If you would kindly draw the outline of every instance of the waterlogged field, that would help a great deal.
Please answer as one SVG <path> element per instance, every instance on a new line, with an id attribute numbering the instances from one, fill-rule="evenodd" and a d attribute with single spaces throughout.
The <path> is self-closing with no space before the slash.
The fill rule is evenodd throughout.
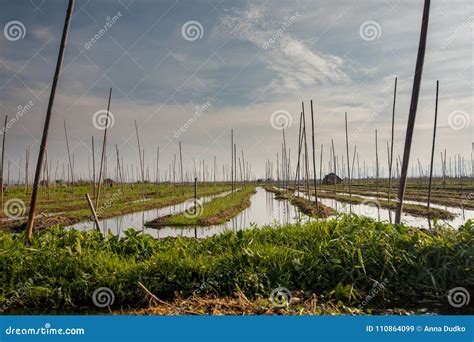
<path id="1" fill-rule="evenodd" d="M 96 208 L 98 217 L 102 219 L 109 218 L 131 213 L 177 204 L 194 197 L 194 184 L 181 185 L 165 184 L 154 184 L 146 183 L 142 189 L 142 184 L 123 184 L 111 186 L 104 186 L 101 191 L 100 200 Z M 39 200 L 37 211 L 38 215 L 35 225 L 36 229 L 52 226 L 59 224 L 66 226 L 83 221 L 91 221 L 91 212 L 85 199 L 85 194 L 89 192 L 95 205 L 95 199 L 92 195 L 93 191 L 92 184 L 85 184 L 74 188 L 63 186 L 50 186 L 48 189 L 44 188 Z M 31 195 L 31 189 L 16 186 L 8 189 L 5 194 L 5 205 L 0 217 L 0 229 L 20 229 L 25 222 L 29 207 L 29 202 Z M 201 197 L 218 194 L 231 189 L 229 184 L 213 184 L 205 183 L 199 185 L 197 189 L 197 196 Z"/>
<path id="2" fill-rule="evenodd" d="M 337 197 L 332 186 L 320 186 L 318 206 L 303 186 L 298 193 L 293 187 L 283 188 L 276 184 L 257 187 L 253 184 L 238 184 L 232 193 L 230 184 L 198 184 L 195 203 L 194 185 L 153 184 L 115 185 L 103 190 L 97 211 L 103 231 L 96 231 L 83 194 L 93 191 L 88 184 L 72 188 L 54 187 L 42 191 L 37 228 L 30 245 L 21 227 L 25 215 L 4 215 L 0 235 L 0 265 L 2 281 L 0 307 L 4 313 L 71 313 L 192 314 L 360 314 L 472 313 L 470 306 L 459 308 L 450 304 L 448 294 L 454 288 L 474 289 L 474 223 L 468 219 L 454 228 L 434 219 L 429 225 L 424 221 L 420 229 L 404 225 L 392 225 L 385 219 L 379 220 L 348 213 L 346 205 L 357 206 L 369 199 L 384 204 L 387 191 L 368 183 L 352 186 L 353 197 L 349 198 L 347 184 L 337 184 Z M 469 193 L 470 188 L 464 185 L 434 192 L 440 202 L 454 193 Z M 6 200 L 18 199 L 27 204 L 28 192 L 23 188 L 15 187 L 7 190 Z M 407 194 L 422 200 L 424 193 L 411 183 Z M 407 204 L 408 211 L 417 207 L 419 216 L 428 216 L 424 204 Z M 435 212 L 451 212 L 448 206 Z"/>

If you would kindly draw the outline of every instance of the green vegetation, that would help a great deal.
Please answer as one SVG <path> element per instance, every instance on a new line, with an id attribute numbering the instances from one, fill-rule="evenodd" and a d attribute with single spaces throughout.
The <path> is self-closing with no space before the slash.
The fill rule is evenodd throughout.
<path id="1" fill-rule="evenodd" d="M 145 201 L 143 201 L 141 184 L 132 184 L 118 185 L 103 188 L 99 205 L 96 209 L 100 218 L 108 218 L 140 211 L 163 207 L 180 203 L 194 196 L 194 185 L 190 184 L 181 185 L 165 184 L 153 184 L 147 183 L 144 188 Z M 35 229 L 42 228 L 59 224 L 68 225 L 90 219 L 91 213 L 84 196 L 86 192 L 92 196 L 92 183 L 74 186 L 74 194 L 71 193 L 71 188 L 60 186 L 50 186 L 48 197 L 48 190 L 44 189 L 39 199 L 39 203 L 37 212 L 51 215 L 51 217 L 46 217 L 39 215 L 35 223 Z M 213 184 L 205 183 L 198 186 L 197 193 L 198 197 L 206 196 L 221 193 L 231 189 L 229 184 Z M 24 214 L 27 213 L 30 193 L 25 191 L 23 187 L 16 187 L 7 189 L 5 201 L 15 198 L 21 199 L 25 203 Z M 24 223 L 27 217 L 23 217 L 14 221 L 4 220 L 0 221 L 0 230 L 19 229 Z M 5 211 L 1 211 L 1 216 L 6 217 Z"/>
<path id="2" fill-rule="evenodd" d="M 350 196 L 347 194 L 342 194 L 338 192 L 336 196 L 332 193 L 325 191 L 318 191 L 318 197 L 324 198 L 335 199 L 340 202 L 345 203 L 359 204 L 363 204 L 367 203 L 370 205 L 375 205 L 376 200 L 381 209 L 382 208 L 393 210 L 396 210 L 396 202 L 393 200 L 389 201 L 381 198 L 375 199 L 369 199 L 361 197 L 354 195 Z M 403 207 L 403 211 L 414 216 L 421 217 L 428 217 L 448 220 L 452 220 L 455 216 L 447 210 L 436 208 L 430 207 L 429 214 L 425 205 L 411 204 L 404 203 Z M 301 191 L 305 191 L 302 188 Z M 312 191 L 311 194 L 315 194 Z"/>
<path id="3" fill-rule="evenodd" d="M 244 209 L 250 206 L 250 196 L 255 193 L 255 186 L 248 186 L 222 197 L 215 198 L 209 202 L 204 204 L 199 208 L 190 208 L 187 212 L 163 216 L 155 219 L 145 224 L 150 227 L 175 226 L 209 226 L 223 223 L 234 217 Z"/>
<path id="4" fill-rule="evenodd" d="M 311 217 L 318 218 L 326 218 L 337 213 L 335 210 L 321 203 L 316 204 L 315 202 L 301 197 L 297 197 L 293 195 L 293 191 L 285 191 L 277 189 L 273 187 L 269 187 L 265 187 L 265 190 L 271 192 L 275 194 L 275 199 L 282 200 L 288 200 L 291 204 L 295 206 L 303 213 Z"/>
<path id="5" fill-rule="evenodd" d="M 56 309 L 94 307 L 91 296 L 98 287 L 109 287 L 115 294 L 114 307 L 137 308 L 144 304 L 145 292 L 138 286 L 139 281 L 159 298 L 164 300 L 195 295 L 222 297 L 242 293 L 251 300 L 261 296 L 268 298 L 273 289 L 282 286 L 294 291 L 305 291 L 346 306 L 357 307 L 362 304 L 365 311 L 375 307 L 393 308 L 408 303 L 424 305 L 430 300 L 440 305 L 449 289 L 460 286 L 473 289 L 474 283 L 474 224 L 469 221 L 457 230 L 436 226 L 428 231 L 383 223 L 366 218 L 346 215 L 334 220 L 312 222 L 302 225 L 292 225 L 231 232 L 205 239 L 175 238 L 157 240 L 129 229 L 124 237 L 109 236 L 105 239 L 96 231 L 68 231 L 58 228 L 36 232 L 31 245 L 26 245 L 24 233 L 0 232 L 0 271 L 1 276 L 0 307 L 4 306 L 12 297 L 17 299 L 8 305 L 7 309 L 34 308 Z M 374 286 L 379 290 L 373 295 Z"/>

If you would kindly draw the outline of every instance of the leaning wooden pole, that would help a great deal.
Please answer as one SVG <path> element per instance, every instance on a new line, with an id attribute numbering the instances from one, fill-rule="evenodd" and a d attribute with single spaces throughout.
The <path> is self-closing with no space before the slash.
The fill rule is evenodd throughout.
<path id="1" fill-rule="evenodd" d="M 2 138 L 2 150 L 1 159 L 0 180 L 0 208 L 3 208 L 4 186 L 3 188 L 4 180 L 3 182 L 4 168 L 4 164 L 5 146 L 5 142 L 7 127 L 6 128 L 7 124 L 8 115 L 5 116 L 5 121 L 2 133 L 3 137 Z"/>
<path id="2" fill-rule="evenodd" d="M 315 136 L 314 121 L 313 102 L 311 99 L 310 103 L 311 109 L 312 139 L 312 148 L 313 168 L 313 183 L 315 195 L 315 201 L 317 207 L 318 201 L 317 185 L 316 176 L 316 166 L 315 145 Z"/>
<path id="3" fill-rule="evenodd" d="M 99 205 L 100 196 L 101 184 L 102 177 L 104 173 L 104 165 L 106 153 L 106 143 L 107 137 L 108 123 L 110 111 L 111 96 L 112 92 L 112 88 L 109 88 L 109 93 L 106 118 L 104 133 L 102 146 L 101 157 L 100 163 L 99 172 L 97 183 L 97 192 L 96 203 L 95 207 L 98 207 Z"/>
<path id="4" fill-rule="evenodd" d="M 351 175 L 350 162 L 349 151 L 348 132 L 347 113 L 346 111 L 345 114 L 345 128 L 346 146 L 347 166 L 347 172 L 349 184 L 349 193 L 350 199 L 349 204 L 350 208 L 350 212 L 352 212 L 352 186 Z"/>
<path id="5" fill-rule="evenodd" d="M 31 241 L 32 236 L 37 200 L 38 190 L 46 147 L 52 111 L 54 103 L 55 95 L 56 90 L 64 57 L 64 52 L 66 45 L 74 4 L 74 0 L 69 0 L 62 36 L 60 48 L 50 95 L 47 110 L 45 122 L 36 167 L 29 212 L 26 227 L 28 240 Z"/>
<path id="6" fill-rule="evenodd" d="M 71 181 L 72 197 L 74 197 L 74 177 L 72 161 L 70 151 L 68 139 L 68 137 L 66 125 L 66 121 L 64 119 L 64 127 L 66 143 L 67 151 L 68 155 L 68 159 L 70 168 Z"/>
<path id="7" fill-rule="evenodd" d="M 418 52 L 413 84 L 412 94 L 405 141 L 403 158 L 399 183 L 398 192 L 397 206 L 395 220 L 395 224 L 400 224 L 403 207 L 403 203 L 405 192 L 406 183 L 408 171 L 412 140 L 415 122 L 422 75 L 425 54 L 429 17 L 430 6 L 431 0 L 425 0 L 423 14 Z"/>
<path id="8" fill-rule="evenodd" d="M 438 105 L 439 85 L 439 81 L 437 81 L 436 86 L 436 95 L 435 110 L 434 125 L 433 136 L 432 147 L 431 156 L 430 171 L 429 180 L 428 199 L 427 204 L 428 218 L 430 218 L 430 212 L 429 214 L 431 197 L 432 183 L 433 167 L 434 157 L 435 147 L 436 133 L 437 125 Z"/>
<path id="9" fill-rule="evenodd" d="M 392 115 L 391 130 L 391 143 L 389 161 L 389 171 L 388 169 L 389 174 L 388 195 L 388 202 L 390 202 L 391 198 L 392 175 L 393 160 L 394 138 L 394 131 L 395 109 L 396 104 L 397 86 L 397 82 L 398 78 L 396 76 L 395 81 L 393 99 Z M 389 219 L 391 223 L 392 221 L 392 217 L 390 209 L 389 211 Z"/>

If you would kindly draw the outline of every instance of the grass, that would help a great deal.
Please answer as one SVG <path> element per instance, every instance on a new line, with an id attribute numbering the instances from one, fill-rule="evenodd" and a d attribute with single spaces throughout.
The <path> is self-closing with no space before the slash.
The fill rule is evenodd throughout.
<path id="1" fill-rule="evenodd" d="M 100 203 L 96 210 L 100 219 L 108 218 L 140 211 L 163 207 L 180 203 L 194 196 L 194 186 L 189 184 L 173 186 L 172 184 L 145 184 L 145 201 L 142 201 L 142 192 L 140 184 L 127 184 L 123 187 L 118 185 L 103 190 Z M 86 192 L 91 194 L 91 183 L 74 187 L 74 198 L 71 193 L 71 189 L 59 186 L 51 187 L 49 200 L 46 194 L 39 195 L 38 217 L 35 223 L 35 229 L 38 229 L 59 224 L 67 225 L 90 219 L 91 213 L 84 196 Z M 213 184 L 205 183 L 198 186 L 198 197 L 214 195 L 231 189 L 229 184 Z M 5 202 L 13 198 L 20 198 L 25 204 L 25 213 L 27 213 L 30 195 L 25 193 L 23 188 L 14 187 L 7 190 Z M 0 229 L 7 230 L 20 229 L 26 221 L 25 216 L 15 221 L 0 220 Z M 51 214 L 52 217 L 44 218 L 41 213 Z M 5 219 L 4 210 L 2 214 Z"/>
<path id="2" fill-rule="evenodd" d="M 291 204 L 295 206 L 303 213 L 311 217 L 318 218 L 326 218 L 336 213 L 335 210 L 321 203 L 317 204 L 313 201 L 299 197 L 293 196 L 292 192 L 289 192 L 277 189 L 273 187 L 265 187 L 265 190 L 271 192 L 275 194 L 275 199 L 282 200 L 288 200 Z"/>
<path id="3" fill-rule="evenodd" d="M 367 218 L 346 215 L 334 220 L 312 222 L 302 225 L 291 225 L 232 232 L 204 239 L 172 238 L 157 240 L 133 230 L 128 230 L 125 237 L 109 236 L 105 238 L 95 231 L 66 231 L 60 228 L 36 232 L 32 244 L 27 246 L 24 233 L 0 232 L 0 308 L 8 303 L 7 309 L 36 308 L 58 309 L 93 308 L 92 295 L 98 287 L 109 287 L 115 294 L 114 308 L 138 308 L 146 305 L 145 294 L 138 284 L 140 282 L 160 299 L 171 300 L 199 295 L 220 298 L 241 293 L 251 300 L 261 297 L 268 298 L 273 289 L 282 286 L 294 291 L 302 291 L 308 295 L 315 294 L 340 305 L 360 308 L 365 311 L 375 308 L 391 308 L 410 305 L 417 307 L 431 301 L 438 304 L 446 303 L 446 292 L 455 287 L 474 288 L 474 224 L 469 221 L 457 230 L 436 226 L 428 231 L 378 222 Z M 379 291 L 370 300 L 366 300 L 376 286 Z"/>
<path id="4" fill-rule="evenodd" d="M 397 203 L 394 201 L 389 201 L 381 198 L 375 199 L 368 199 L 354 195 L 350 196 L 347 194 L 342 194 L 338 193 L 335 197 L 334 193 L 318 191 L 318 197 L 325 198 L 334 199 L 338 201 L 343 203 L 362 204 L 368 203 L 371 205 L 375 205 L 377 202 L 379 207 L 392 210 L 396 210 Z M 448 220 L 452 220 L 455 216 L 455 215 L 444 209 L 430 207 L 429 213 L 425 205 L 409 204 L 405 203 L 403 206 L 404 213 L 407 213 L 417 217 L 427 217 Z M 305 191 L 303 188 L 301 191 Z"/>
<path id="5" fill-rule="evenodd" d="M 243 210 L 250 206 L 250 196 L 256 192 L 254 186 L 248 186 L 222 197 L 218 197 L 203 205 L 197 209 L 193 207 L 186 211 L 186 212 L 159 217 L 145 224 L 150 227 L 176 226 L 180 227 L 193 226 L 207 226 L 220 224 L 225 222 L 234 217 Z"/>

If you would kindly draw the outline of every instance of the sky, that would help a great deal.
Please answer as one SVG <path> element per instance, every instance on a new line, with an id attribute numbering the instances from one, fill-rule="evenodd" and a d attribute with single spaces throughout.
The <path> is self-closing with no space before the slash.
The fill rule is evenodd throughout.
<path id="1" fill-rule="evenodd" d="M 364 160 L 370 173 L 375 161 L 375 129 L 378 133 L 378 150 L 382 176 L 387 172 L 387 144 L 390 140 L 394 79 L 398 77 L 395 117 L 394 156 L 402 156 L 420 31 L 423 0 L 298 0 L 294 1 L 150 0 L 77 0 L 75 6 L 53 112 L 48 143 L 48 155 L 52 173 L 63 178 L 62 165 L 67 168 L 68 158 L 64 127 L 65 123 L 77 177 L 89 178 L 92 161 L 91 138 L 95 138 L 95 152 L 98 159 L 105 120 L 109 88 L 112 88 L 107 150 L 109 169 L 115 169 L 116 145 L 127 169 L 139 167 L 135 120 L 140 134 L 140 143 L 145 154 L 144 163 L 153 179 L 158 145 L 160 149 L 159 168 L 163 177 L 182 143 L 184 169 L 192 170 L 193 161 L 204 163 L 211 171 L 215 155 L 220 174 L 223 164 L 230 164 L 230 130 L 233 129 L 238 152 L 251 166 L 254 177 L 263 177 L 266 160 L 276 163 L 276 157 L 281 151 L 283 125 L 292 165 L 296 159 L 300 112 L 304 101 L 308 134 L 311 128 L 309 100 L 313 100 L 316 152 L 318 169 L 320 148 L 323 144 L 323 171 L 328 172 L 329 148 L 332 138 L 339 158 L 346 158 L 344 116 L 347 111 L 350 154 L 357 145 L 361 168 Z M 67 0 L 3 0 L 0 18 L 0 117 L 8 116 L 5 163 L 11 162 L 11 180 L 24 179 L 25 151 L 30 148 L 30 180 L 36 162 L 67 6 Z M 440 154 L 446 147 L 448 158 L 459 155 L 465 159 L 466 173 L 470 173 L 474 131 L 473 118 L 473 5 L 471 0 L 432 0 L 426 55 L 410 163 L 429 167 L 435 105 L 436 81 L 440 83 L 435 165 L 435 174 L 441 174 Z"/>

